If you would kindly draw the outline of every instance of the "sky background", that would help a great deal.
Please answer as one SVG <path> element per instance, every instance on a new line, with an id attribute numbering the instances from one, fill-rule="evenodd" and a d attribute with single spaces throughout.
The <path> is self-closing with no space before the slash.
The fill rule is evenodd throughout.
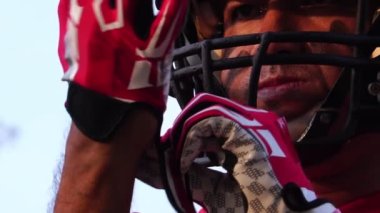
<path id="1" fill-rule="evenodd" d="M 49 212 L 49 205 L 54 196 L 54 175 L 62 158 L 70 120 L 63 106 L 66 94 L 66 84 L 60 80 L 62 73 L 57 54 L 58 27 L 57 10 L 58 0 L 41 0 L 37 1 L 17 0 L 0 0 L 0 131 L 0 213 L 12 213 L 27 212 L 32 213 Z M 146 185 L 138 184 L 136 188 L 131 211 L 146 213 L 155 212 L 174 212 L 168 203 L 164 192 L 152 189 Z M 168 109 L 165 118 L 164 129 L 168 128 L 179 109 L 174 100 L 170 100 Z"/>

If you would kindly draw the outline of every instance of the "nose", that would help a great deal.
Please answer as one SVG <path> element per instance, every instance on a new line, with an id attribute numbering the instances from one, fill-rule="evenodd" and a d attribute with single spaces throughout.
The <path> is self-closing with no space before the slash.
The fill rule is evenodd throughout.
<path id="1" fill-rule="evenodd" d="M 275 4 L 279 1 L 276 1 L 269 5 L 268 10 L 263 19 L 260 30 L 262 32 L 278 32 L 303 31 L 300 28 L 299 22 L 302 21 L 302 18 L 295 15 L 291 5 L 286 5 L 285 6 L 283 2 Z M 269 46 L 267 50 L 267 54 L 273 54 L 290 53 L 301 52 L 305 50 L 304 45 L 305 44 L 292 42 L 293 43 L 281 42 L 272 42 Z M 286 4 L 289 4 L 288 0 Z"/>
<path id="2" fill-rule="evenodd" d="M 293 6 L 285 5 L 285 3 L 277 1 L 272 2 L 268 3 L 268 8 L 263 20 L 262 19 L 261 31 L 289 31 L 293 30 L 298 27 L 297 26 L 297 19 L 294 13 L 295 13 L 294 8 Z"/>

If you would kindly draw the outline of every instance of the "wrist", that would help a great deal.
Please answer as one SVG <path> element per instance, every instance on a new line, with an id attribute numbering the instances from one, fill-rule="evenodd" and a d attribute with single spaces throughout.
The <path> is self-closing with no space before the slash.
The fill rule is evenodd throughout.
<path id="1" fill-rule="evenodd" d="M 161 125 L 162 119 L 162 112 L 147 104 L 138 102 L 131 103 L 120 101 L 94 91 L 85 88 L 75 83 L 70 83 L 66 105 L 66 108 L 77 128 L 85 135 L 95 141 L 102 142 L 109 142 L 114 136 L 119 129 L 123 122 L 123 120 L 131 114 L 141 111 L 140 114 L 144 111 L 152 117 L 148 122 L 152 122 L 153 119 Z"/>

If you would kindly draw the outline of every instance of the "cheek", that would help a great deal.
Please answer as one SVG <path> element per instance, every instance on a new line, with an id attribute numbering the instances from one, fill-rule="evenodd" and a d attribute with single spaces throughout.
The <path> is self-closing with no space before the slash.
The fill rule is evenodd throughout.
<path id="1" fill-rule="evenodd" d="M 352 47 L 345 45 L 339 44 L 317 43 L 308 43 L 306 46 L 307 51 L 311 53 L 324 54 L 328 54 L 345 57 L 352 57 L 353 53 Z M 331 66 L 325 65 L 320 65 L 319 67 L 321 80 L 326 87 L 326 89 L 331 90 L 339 77 L 342 69 L 342 67 Z M 353 27 L 353 22 L 351 18 L 347 18 L 344 25 L 344 32 L 347 32 L 354 29 L 351 28 L 349 29 L 346 27 L 350 26 Z M 339 24 L 341 31 L 343 29 L 342 25 L 343 21 L 340 20 L 329 25 L 331 27 L 335 26 L 335 31 Z M 333 30 L 334 32 L 334 29 L 330 29 Z"/>
<path id="2" fill-rule="evenodd" d="M 302 21 L 298 21 L 296 25 L 297 26 L 295 30 L 302 31 L 320 31 L 324 32 L 347 33 L 353 33 L 355 32 L 356 22 L 356 18 L 354 17 L 346 16 L 348 17 L 340 16 L 312 16 L 308 17 L 303 17 Z"/>
<path id="3" fill-rule="evenodd" d="M 247 103 L 248 92 L 249 82 L 250 72 L 250 68 L 239 68 L 241 69 L 237 69 L 222 71 L 220 76 L 220 80 L 222 84 L 223 87 L 225 88 L 229 98 L 240 103 L 245 104 Z"/>
<path id="4" fill-rule="evenodd" d="M 258 21 L 247 21 L 249 22 L 244 22 L 236 23 L 232 25 L 226 26 L 224 26 L 225 28 L 224 36 L 227 37 L 237 35 L 245 35 L 249 34 L 256 33 L 258 32 L 257 27 L 258 24 L 256 22 Z"/>
<path id="5" fill-rule="evenodd" d="M 339 78 L 340 74 L 341 68 L 329 66 L 321 66 L 321 73 L 324 79 L 325 83 L 329 90 L 331 90 L 338 78 Z"/>
<path id="6" fill-rule="evenodd" d="M 310 47 L 311 48 L 310 52 L 316 53 L 320 53 L 324 54 L 326 53 L 339 56 L 348 57 L 352 56 L 352 48 L 344 45 L 330 44 L 314 44 L 316 45 L 311 44 Z M 324 65 L 320 65 L 320 73 L 323 80 L 328 90 L 332 89 L 332 88 L 339 77 L 342 69 L 342 67 L 330 66 Z"/>

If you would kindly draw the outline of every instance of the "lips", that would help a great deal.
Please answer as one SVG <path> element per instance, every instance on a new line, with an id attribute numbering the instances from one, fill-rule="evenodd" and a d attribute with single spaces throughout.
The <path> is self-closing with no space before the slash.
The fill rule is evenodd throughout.
<path id="1" fill-rule="evenodd" d="M 266 80 L 261 81 L 259 85 L 258 98 L 264 100 L 262 101 L 266 101 L 287 98 L 291 98 L 297 95 L 296 93 L 302 92 L 302 89 L 306 87 L 306 83 L 305 81 L 298 78 L 286 77 L 279 77 L 275 78 L 271 78 Z"/>

